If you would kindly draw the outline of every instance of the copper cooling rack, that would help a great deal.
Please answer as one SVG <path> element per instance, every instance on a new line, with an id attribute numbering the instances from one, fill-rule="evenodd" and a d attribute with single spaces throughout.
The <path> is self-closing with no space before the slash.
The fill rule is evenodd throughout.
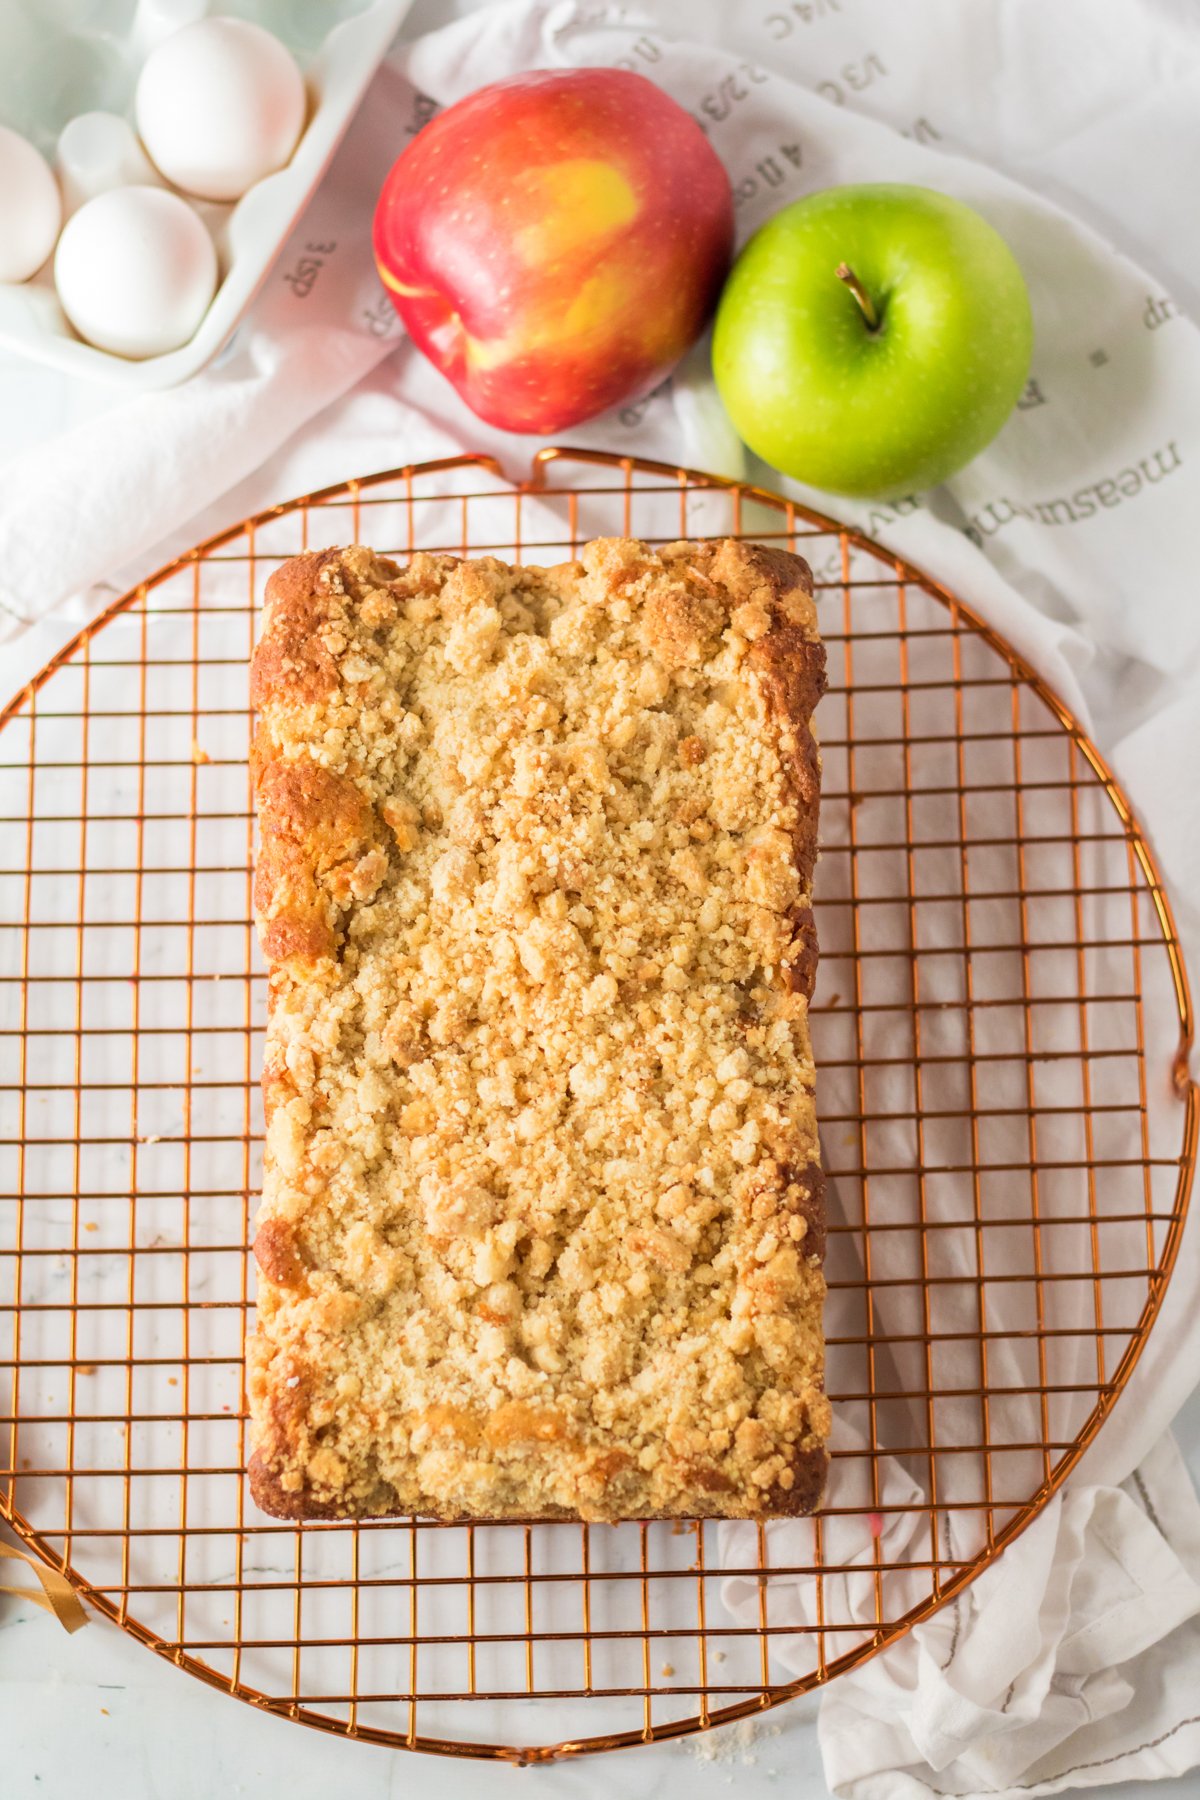
<path id="1" fill-rule="evenodd" d="M 1152 855 L 1105 763 L 1067 711 L 960 600 L 856 533 L 767 492 L 633 459 L 547 450 L 515 487 L 485 458 L 455 458 L 353 482 L 246 521 L 167 566 L 80 634 L 7 708 L 0 733 L 0 887 L 5 917 L 0 1056 L 0 1514 L 96 1608 L 183 1669 L 262 1708 L 338 1733 L 418 1749 L 529 1760 L 674 1736 L 765 1708 L 858 1664 L 953 1597 L 1026 1525 L 1105 1422 L 1152 1327 L 1177 1250 L 1197 1148 L 1197 1095 L 1186 1074 L 1192 1022 L 1180 949 Z M 655 539 L 731 533 L 798 546 L 813 563 L 832 679 L 820 716 L 826 774 L 818 905 L 823 961 L 813 1019 L 830 1198 L 829 1381 L 839 1432 L 827 1510 L 813 1525 L 280 1524 L 257 1513 L 245 1489 L 241 1355 L 253 1285 L 247 1245 L 258 1179 L 263 978 L 251 925 L 247 662 L 265 578 L 279 559 L 308 545 L 363 540 L 402 557 L 416 547 L 557 561 L 591 535 L 619 532 Z"/>

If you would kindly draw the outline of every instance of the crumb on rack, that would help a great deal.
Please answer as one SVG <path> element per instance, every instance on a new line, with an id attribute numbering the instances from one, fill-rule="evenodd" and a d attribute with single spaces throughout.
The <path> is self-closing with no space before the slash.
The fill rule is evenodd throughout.
<path id="1" fill-rule="evenodd" d="M 732 1725 L 708 1729 L 687 1740 L 687 1749 L 698 1761 L 709 1763 L 735 1763 L 745 1766 L 753 1766 L 758 1762 L 757 1749 L 762 1739 L 779 1737 L 781 1726 L 753 1717 L 740 1720 Z"/>

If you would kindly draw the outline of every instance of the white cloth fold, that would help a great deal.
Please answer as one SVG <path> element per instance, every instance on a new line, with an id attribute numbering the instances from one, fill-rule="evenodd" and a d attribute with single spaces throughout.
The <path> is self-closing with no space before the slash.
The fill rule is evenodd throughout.
<path id="1" fill-rule="evenodd" d="M 1169 1435 L 1159 1441 L 1125 1485 L 1075 1485 L 1052 1499 L 1010 1551 L 915 1632 L 907 1656 L 883 1655 L 829 1688 L 819 1719 L 822 1747 L 833 1790 L 863 1800 L 927 1800 L 931 1796 L 1045 1795 L 1125 1778 L 1179 1775 L 1200 1762 L 1200 1692 L 1195 1684 L 1200 1645 L 1200 1504 Z"/>
<path id="2" fill-rule="evenodd" d="M 461 449 L 491 451 L 517 476 L 535 445 L 485 428 L 403 338 L 371 269 L 370 208 L 387 165 L 431 109 L 521 67 L 623 62 L 655 79 L 699 118 L 734 179 L 741 237 L 787 201 L 834 182 L 884 179 L 925 183 L 966 198 L 1008 236 L 1030 281 L 1037 337 L 1031 386 L 997 442 L 943 490 L 887 506 L 844 506 L 785 483 L 790 492 L 858 522 L 959 591 L 1040 671 L 1091 730 L 1130 788 L 1164 864 L 1193 966 L 1200 967 L 1200 806 L 1192 773 L 1200 750 L 1200 623 L 1188 533 L 1200 506 L 1200 337 L 1185 310 L 1200 294 L 1200 235 L 1183 224 L 1194 198 L 1179 178 L 1200 156 L 1200 21 L 1185 0 L 927 0 L 918 12 L 880 0 L 646 1 L 644 8 L 555 0 L 510 0 L 400 49 L 378 78 L 330 173 L 222 363 L 183 389 L 123 403 L 27 451 L 10 413 L 0 538 L 0 636 L 69 599 L 74 614 L 244 512 L 342 478 Z M 1200 1367 L 1200 1231 L 1187 1234 L 1162 1313 L 1128 1389 L 1068 1486 L 981 1578 L 886 1653 L 829 1685 L 820 1731 L 830 1786 L 849 1800 L 1048 1793 L 1128 1776 L 1175 1773 L 1200 1761 L 1200 1508 L 1165 1430 Z M 568 440 L 780 481 L 745 458 L 715 399 L 702 345 L 655 395 L 568 434 Z M 847 1486 L 825 1528 L 849 1566 L 835 1597 L 847 1621 L 872 1618 L 876 1583 L 856 1565 L 904 1556 L 904 1515 L 885 1510 L 920 1491 L 899 1464 L 884 1464 L 883 1537 L 875 1536 L 866 1496 Z M 798 1626 L 812 1621 L 813 1580 L 799 1574 L 774 1582 L 771 1597 Z M 811 1564 L 811 1525 L 785 1523 L 788 1564 Z M 812 1640 L 799 1631 L 776 1641 L 779 1664 L 801 1668 Z M 757 1616 L 758 1596 L 730 1577 L 724 1599 L 733 1616 Z M 944 1514 L 949 1554 L 969 1557 L 975 1549 L 954 1511 Z M 731 1567 L 754 1562 L 731 1525 L 723 1542 Z M 29 381 L 0 367 L 0 401 Z"/>
<path id="3" fill-rule="evenodd" d="M 943 1794 L 970 1800 L 1007 1793 L 1039 1794 L 1142 1775 L 1180 1774 L 1200 1759 L 1200 1702 L 1193 1684 L 1200 1639 L 1200 1505 L 1170 1435 L 1161 1438 L 1126 1485 L 1079 1485 L 1053 1497 L 1019 1540 L 1020 1579 L 1015 1579 L 1011 1551 L 912 1634 L 906 1657 L 889 1652 L 829 1686 L 820 1717 L 821 1743 L 833 1791 L 864 1800 L 924 1800 Z M 870 1625 L 876 1614 L 874 1564 L 904 1561 L 918 1527 L 905 1509 L 921 1492 L 895 1461 L 887 1463 L 875 1514 L 861 1491 L 862 1515 L 838 1515 L 824 1525 L 824 1561 L 839 1570 L 824 1581 L 823 1615 Z M 771 1584 L 771 1623 L 811 1628 L 817 1623 L 815 1583 L 808 1577 L 784 1575 Z M 724 1582 L 723 1599 L 739 1623 L 752 1624 L 760 1613 L 756 1581 L 739 1574 Z M 722 1557 L 735 1566 L 754 1561 L 753 1527 L 738 1523 L 723 1528 Z M 788 1533 L 791 1558 L 812 1560 L 814 1527 L 809 1523 L 768 1526 L 774 1538 Z M 797 1673 L 811 1662 L 810 1639 L 779 1637 L 775 1653 Z M 948 1556 L 957 1550 L 955 1514 L 946 1513 L 942 1527 Z M 843 1454 L 855 1452 L 852 1434 L 836 1421 L 833 1443 Z M 851 1634 L 828 1634 L 828 1657 L 852 1646 Z M 905 1576 L 912 1602 L 922 1597 L 916 1572 Z M 1156 1693 L 1157 1716 L 1147 1714 L 1146 1690 Z"/>

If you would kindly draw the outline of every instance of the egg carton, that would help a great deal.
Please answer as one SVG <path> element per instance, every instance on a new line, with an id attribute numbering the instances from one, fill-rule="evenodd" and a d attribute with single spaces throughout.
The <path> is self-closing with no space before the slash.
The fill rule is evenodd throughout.
<path id="1" fill-rule="evenodd" d="M 215 238 L 220 266 L 219 287 L 194 337 L 177 350 L 136 361 L 88 345 L 74 332 L 59 303 L 53 283 L 53 257 L 29 282 L 0 285 L 0 347 L 76 376 L 105 380 L 131 391 L 170 387 L 207 366 L 228 341 L 257 293 L 298 217 L 320 180 L 412 0 L 230 0 L 221 4 L 174 0 L 0 0 L 0 121 L 33 141 L 53 164 L 58 137 L 72 118 L 97 109 L 132 119 L 134 91 L 142 61 L 175 16 L 190 20 L 208 13 L 248 18 L 273 32 L 292 52 L 304 73 L 308 98 L 307 124 L 289 165 L 255 184 L 234 206 L 199 203 L 197 209 Z"/>

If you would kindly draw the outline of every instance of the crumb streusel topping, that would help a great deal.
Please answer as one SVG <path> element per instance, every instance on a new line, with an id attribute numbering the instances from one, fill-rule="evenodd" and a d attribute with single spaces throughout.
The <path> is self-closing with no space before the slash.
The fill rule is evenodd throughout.
<path id="1" fill-rule="evenodd" d="M 548 570 L 419 554 L 402 568 L 361 547 L 297 557 L 273 577 L 253 679 L 261 725 L 254 758 L 263 839 L 254 896 L 272 980 L 264 1083 L 269 1123 L 263 1203 L 258 1219 L 259 1329 L 249 1354 L 257 1495 L 272 1510 L 294 1513 L 577 1514 L 590 1518 L 804 1511 L 818 1499 L 830 1416 L 822 1385 L 823 1220 L 807 1009 L 816 951 L 810 904 L 819 769 L 807 718 L 823 684 L 809 576 L 799 558 L 734 542 L 680 543 L 655 553 L 633 540 L 596 540 L 578 561 Z"/>

